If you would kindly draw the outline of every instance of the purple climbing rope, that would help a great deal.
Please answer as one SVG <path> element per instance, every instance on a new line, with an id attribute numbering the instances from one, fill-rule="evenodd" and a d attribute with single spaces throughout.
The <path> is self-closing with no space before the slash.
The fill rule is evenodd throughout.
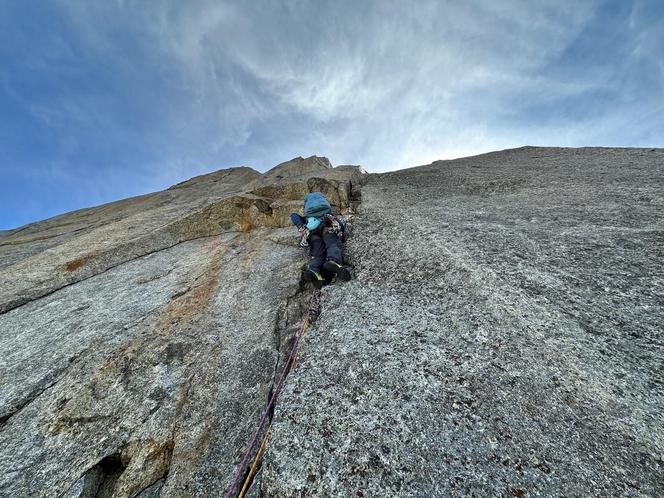
<path id="1" fill-rule="evenodd" d="M 301 327 L 296 337 L 276 388 L 273 393 L 263 413 L 256 430 L 252 438 L 250 446 L 246 451 L 240 464 L 237 469 L 233 480 L 225 496 L 227 498 L 232 498 L 242 476 L 245 472 L 249 461 L 250 456 L 264 428 L 265 422 L 267 421 L 269 412 L 274 405 L 279 394 L 284 384 L 286 377 L 291 369 L 300 340 L 306 331 L 309 324 L 310 314 L 310 310 L 308 310 Z M 312 295 L 311 303 L 317 302 L 317 292 Z"/>

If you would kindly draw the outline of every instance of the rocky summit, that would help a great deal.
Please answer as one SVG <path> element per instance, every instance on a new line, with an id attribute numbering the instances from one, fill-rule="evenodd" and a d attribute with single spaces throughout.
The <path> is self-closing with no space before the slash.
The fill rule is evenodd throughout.
<path id="1" fill-rule="evenodd" d="M 322 288 L 319 315 L 301 338 L 296 362 L 274 409 L 267 411 L 271 425 L 264 454 L 247 494 L 253 497 L 662 496 L 664 488 L 664 149 L 573 149 L 525 147 L 371 176 L 355 165 L 333 167 L 325 157 L 296 158 L 261 174 L 249 168 L 228 169 L 197 177 L 160 192 L 71 213 L 0 234 L 0 497 L 150 497 L 224 496 L 231 485 L 308 313 L 308 299 L 315 292 L 300 280 L 300 266 L 307 260 L 287 215 L 301 209 L 304 194 L 320 190 L 351 223 L 345 251 L 354 279 Z"/>

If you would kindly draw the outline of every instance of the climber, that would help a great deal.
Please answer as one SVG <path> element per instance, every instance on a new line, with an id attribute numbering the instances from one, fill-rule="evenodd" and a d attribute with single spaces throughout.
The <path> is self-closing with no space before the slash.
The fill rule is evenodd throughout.
<path id="1" fill-rule="evenodd" d="M 331 282 L 335 275 L 342 281 L 348 281 L 351 277 L 349 270 L 343 264 L 343 249 L 342 245 L 345 227 L 342 219 L 332 213 L 331 206 L 322 193 L 316 192 L 306 194 L 304 201 L 304 217 L 296 213 L 291 213 L 291 220 L 301 234 L 300 246 L 310 248 L 310 261 L 303 269 L 303 278 L 311 283 L 318 289 Z"/>

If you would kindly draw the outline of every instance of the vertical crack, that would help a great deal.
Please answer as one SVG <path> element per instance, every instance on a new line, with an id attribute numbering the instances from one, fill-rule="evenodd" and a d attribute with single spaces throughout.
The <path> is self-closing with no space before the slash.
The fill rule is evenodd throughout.
<path id="1" fill-rule="evenodd" d="M 312 294 L 308 292 L 304 281 L 300 280 L 296 292 L 288 297 L 282 307 L 278 310 L 273 331 L 275 338 L 275 348 L 277 355 L 271 384 L 267 394 L 266 405 L 272 399 L 278 381 L 289 366 L 286 362 L 290 354 L 293 343 L 305 317 L 308 317 L 312 321 L 317 317 L 320 311 L 320 290 L 314 290 Z M 259 498 L 263 495 L 259 487 L 253 488 L 253 483 L 260 479 L 261 463 L 259 462 L 256 472 L 252 477 L 247 488 L 247 494 L 255 498 Z M 266 428 L 261 437 L 261 441 L 272 422 L 277 399 L 269 408 L 267 416 Z M 247 468 L 241 482 L 245 482 L 251 469 Z M 259 450 L 255 448 L 254 459 Z"/>

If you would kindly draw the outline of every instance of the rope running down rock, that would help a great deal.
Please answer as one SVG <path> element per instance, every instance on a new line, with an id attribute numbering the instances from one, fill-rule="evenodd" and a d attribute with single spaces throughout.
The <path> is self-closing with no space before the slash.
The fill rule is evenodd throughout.
<path id="1" fill-rule="evenodd" d="M 274 406 L 279 395 L 284 385 L 287 376 L 295 363 L 296 355 L 300 340 L 307 330 L 310 323 L 316 319 L 320 311 L 320 291 L 316 290 L 310 297 L 308 309 L 301 326 L 296 336 L 288 358 L 286 362 L 278 383 L 265 409 L 249 446 L 245 453 L 241 462 L 237 469 L 233 480 L 225 495 L 226 498 L 232 498 L 235 491 L 242 477 L 247 471 L 250 456 L 259 438 L 268 419 L 268 415 Z M 266 431 L 260 446 L 250 470 L 245 479 L 244 484 L 237 498 L 243 497 L 252 479 L 258 463 L 262 455 L 271 426 L 271 422 Z"/>

